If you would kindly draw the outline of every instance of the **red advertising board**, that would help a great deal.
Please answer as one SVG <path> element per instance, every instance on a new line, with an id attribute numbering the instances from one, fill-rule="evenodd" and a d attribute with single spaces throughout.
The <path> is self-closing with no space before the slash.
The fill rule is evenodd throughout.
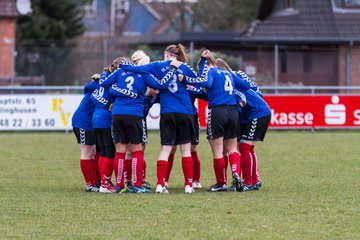
<path id="1" fill-rule="evenodd" d="M 269 127 L 277 129 L 286 128 L 355 128 L 360 127 L 360 95 L 275 95 L 263 97 L 271 108 L 272 116 Z M 206 121 L 207 103 L 204 101 L 198 101 L 199 111 L 200 127 L 206 127 Z"/>

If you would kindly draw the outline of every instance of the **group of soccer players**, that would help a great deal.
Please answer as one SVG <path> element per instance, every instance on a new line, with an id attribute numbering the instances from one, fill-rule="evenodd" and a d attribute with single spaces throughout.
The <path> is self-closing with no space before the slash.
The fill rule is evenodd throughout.
<path id="1" fill-rule="evenodd" d="M 86 184 L 86 191 L 107 193 L 126 192 L 150 193 L 150 185 L 146 180 L 146 162 L 144 158 L 144 152 L 147 141 L 146 117 L 151 106 L 156 102 L 160 102 L 160 128 L 161 148 L 157 162 L 157 181 L 155 193 L 169 193 L 169 178 L 173 163 L 176 146 L 180 145 L 184 178 L 184 193 L 191 194 L 198 188 L 202 188 L 200 181 L 201 165 L 196 149 L 199 136 L 199 128 L 197 110 L 194 104 L 196 98 L 208 100 L 207 136 L 213 153 L 213 161 L 216 183 L 209 188 L 208 192 L 227 191 L 227 166 L 229 161 L 232 175 L 231 191 L 258 190 L 262 184 L 259 175 L 257 158 L 254 149 L 256 141 L 263 141 L 270 120 L 271 112 L 256 84 L 242 71 L 233 71 L 224 60 L 215 58 L 209 50 L 204 50 L 198 63 L 198 73 L 188 66 L 185 48 L 180 44 L 168 46 L 164 52 L 164 61 L 150 62 L 150 58 L 141 50 L 136 51 L 129 60 L 122 58 L 115 59 L 112 64 L 105 68 L 101 75 L 96 74 L 84 89 L 84 97 L 73 117 L 73 129 L 81 148 L 80 165 Z M 111 183 L 112 172 L 115 172 L 115 184 Z"/>

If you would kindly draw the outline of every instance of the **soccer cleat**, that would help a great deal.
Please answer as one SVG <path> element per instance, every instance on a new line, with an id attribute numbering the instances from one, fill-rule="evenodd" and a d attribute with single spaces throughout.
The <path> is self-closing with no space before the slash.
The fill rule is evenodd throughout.
<path id="1" fill-rule="evenodd" d="M 238 174 L 236 173 L 234 173 L 233 176 L 233 184 L 235 188 L 236 191 L 238 192 L 242 192 L 243 190 L 243 184 Z"/>
<path id="2" fill-rule="evenodd" d="M 117 193 L 121 193 L 121 192 L 124 188 L 120 186 L 116 186 L 115 190 L 116 190 Z"/>
<path id="3" fill-rule="evenodd" d="M 248 191 L 255 190 L 254 185 L 246 185 L 244 184 L 242 185 L 243 191 Z"/>
<path id="4" fill-rule="evenodd" d="M 168 189 L 168 184 L 169 186 L 168 182 L 165 181 L 164 184 L 165 188 Z"/>
<path id="5" fill-rule="evenodd" d="M 229 191 L 236 191 L 234 182 L 232 180 L 232 183 L 229 189 Z"/>
<path id="6" fill-rule="evenodd" d="M 111 185 L 107 185 L 109 186 L 100 186 L 100 188 L 99 192 L 102 193 L 116 193 L 116 189 Z"/>
<path id="7" fill-rule="evenodd" d="M 156 188 L 156 193 L 163 194 L 168 194 L 169 193 L 166 187 L 161 186 L 161 184 L 158 184 Z"/>
<path id="8" fill-rule="evenodd" d="M 134 186 L 131 188 L 133 189 L 135 193 L 150 193 L 151 191 L 143 187 L 139 187 L 141 188 Z"/>
<path id="9" fill-rule="evenodd" d="M 253 186 L 254 190 L 259 190 L 260 187 L 262 187 L 262 182 L 259 178 L 259 181 L 254 185 Z"/>
<path id="10" fill-rule="evenodd" d="M 99 187 L 95 185 L 89 185 L 91 186 L 86 186 L 85 190 L 87 191 L 85 192 L 99 192 Z"/>
<path id="11" fill-rule="evenodd" d="M 193 182 L 193 188 L 196 189 L 201 189 L 202 187 L 201 183 L 199 182 Z"/>
<path id="12" fill-rule="evenodd" d="M 226 184 L 222 185 L 218 185 L 217 183 L 213 185 L 206 191 L 211 192 L 220 192 L 227 191 L 227 186 Z"/>
<path id="13" fill-rule="evenodd" d="M 192 187 L 188 185 L 186 185 L 184 189 L 185 194 L 190 194 L 195 192 L 193 187 Z"/>
<path id="14" fill-rule="evenodd" d="M 143 181 L 142 183 L 142 187 L 143 187 L 149 190 L 151 189 L 150 183 L 146 181 Z"/>

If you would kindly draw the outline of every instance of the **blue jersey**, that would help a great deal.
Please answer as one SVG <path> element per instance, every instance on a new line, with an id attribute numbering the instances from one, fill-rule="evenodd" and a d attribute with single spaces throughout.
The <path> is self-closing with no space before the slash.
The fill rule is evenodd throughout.
<path id="1" fill-rule="evenodd" d="M 241 123 L 245 123 L 256 118 L 259 118 L 267 116 L 271 114 L 270 108 L 263 98 L 257 93 L 253 90 L 249 89 L 244 92 L 237 92 L 236 95 L 236 99 L 240 101 L 240 100 L 244 100 L 244 95 L 246 99 L 246 104 L 243 108 L 239 106 L 238 107 L 238 111 L 240 112 L 241 116 Z M 240 95 L 243 94 L 243 96 Z"/>
<path id="2" fill-rule="evenodd" d="M 200 62 L 200 68 L 198 73 L 198 77 L 194 78 L 186 76 L 186 80 L 189 84 L 200 87 L 205 87 L 208 97 L 209 105 L 208 103 L 209 109 L 216 106 L 229 105 L 236 105 L 236 102 L 234 90 L 234 81 L 232 75 L 229 71 L 219 68 L 213 67 L 209 67 L 206 63 L 206 59 L 202 59 Z"/>
<path id="3" fill-rule="evenodd" d="M 177 69 L 173 68 L 160 80 L 156 79 L 156 78 L 149 74 L 144 74 L 142 75 L 130 72 L 119 68 L 112 74 L 103 82 L 102 81 L 101 86 L 107 87 L 111 86 L 110 93 L 117 97 L 113 105 L 112 114 L 115 115 L 128 115 L 135 116 L 144 117 L 144 95 L 148 86 L 152 88 L 158 89 L 162 89 L 167 88 L 176 70 Z"/>
<path id="4" fill-rule="evenodd" d="M 257 93 L 262 97 L 262 93 L 258 86 L 245 72 L 242 71 L 238 71 L 234 73 L 240 78 L 245 81 L 249 84 L 251 89 Z"/>
<path id="5" fill-rule="evenodd" d="M 101 87 L 100 85 L 110 74 L 109 72 L 105 72 L 103 73 L 102 73 L 98 84 L 91 96 L 91 100 L 94 102 L 95 106 L 94 115 L 93 113 L 92 123 L 94 128 L 111 128 L 112 119 L 111 116 L 111 111 L 108 110 L 109 105 L 114 102 L 115 98 L 109 94 L 109 88 L 105 87 Z"/>
<path id="6" fill-rule="evenodd" d="M 84 90 L 84 96 L 78 107 L 74 113 L 72 119 L 72 126 L 74 127 L 92 131 L 93 129 L 92 122 L 92 118 L 95 106 L 95 105 L 91 99 L 91 95 L 94 90 L 95 90 L 97 85 L 99 84 L 98 81 L 93 81 L 85 85 Z"/>
<path id="7" fill-rule="evenodd" d="M 160 105 L 161 107 L 160 114 L 169 113 L 178 113 L 189 114 L 193 115 L 193 110 L 189 93 L 187 92 L 186 85 L 180 82 L 178 78 L 178 74 L 182 74 L 184 75 L 189 74 L 193 74 L 189 68 L 182 69 L 181 67 L 176 70 L 176 74 L 173 75 L 170 84 L 165 88 L 159 89 Z M 155 76 L 160 79 L 164 78 L 171 69 L 170 65 L 172 61 L 157 61 L 146 65 L 140 66 L 134 66 L 126 64 L 120 64 L 121 68 L 137 73 L 146 74 L 151 74 Z"/>

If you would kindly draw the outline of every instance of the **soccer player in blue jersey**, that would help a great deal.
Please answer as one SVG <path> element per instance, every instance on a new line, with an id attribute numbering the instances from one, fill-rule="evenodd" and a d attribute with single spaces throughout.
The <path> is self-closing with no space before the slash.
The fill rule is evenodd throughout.
<path id="1" fill-rule="evenodd" d="M 95 106 L 90 98 L 92 93 L 96 88 L 100 75 L 96 74 L 92 76 L 92 81 L 86 84 L 84 88 L 84 96 L 78 107 L 74 113 L 72 119 L 72 123 L 73 131 L 76 136 L 77 140 L 80 145 L 81 154 L 80 157 L 80 164 L 81 170 L 83 174 L 86 185 L 86 192 L 98 192 L 99 188 L 97 185 L 99 179 L 97 179 L 97 164 L 95 160 L 95 151 L 96 153 L 95 140 L 92 122 L 92 118 Z"/>
<path id="2" fill-rule="evenodd" d="M 117 172 L 117 185 L 123 177 L 125 153 L 127 144 L 130 144 L 132 155 L 133 190 L 136 192 L 142 192 L 146 193 L 150 191 L 142 186 L 144 159 L 144 155 L 142 143 L 145 132 L 144 126 L 145 127 L 143 111 L 144 107 L 144 95 L 148 86 L 158 89 L 166 88 L 170 83 L 176 71 L 176 67 L 172 66 L 165 76 L 159 81 L 149 74 L 145 74 L 141 75 L 127 71 L 121 68 L 117 70 L 106 79 L 100 86 L 111 87 L 110 93 L 116 96 L 112 111 L 113 129 L 113 136 L 116 146 L 115 167 L 115 172 Z"/>
<path id="3" fill-rule="evenodd" d="M 233 180 L 236 184 L 236 188 L 238 191 L 242 191 L 242 183 L 238 174 L 240 167 L 240 157 L 237 148 L 237 133 L 239 122 L 236 106 L 236 102 L 234 90 L 234 84 L 232 76 L 229 72 L 217 67 L 215 62 L 215 58 L 209 50 L 205 50 L 202 55 L 199 65 L 198 77 L 195 78 L 185 75 L 185 79 L 187 83 L 196 86 L 205 88 L 207 93 L 209 102 L 208 106 L 207 137 L 213 152 L 214 168 L 216 179 L 216 183 L 207 191 L 214 192 L 227 190 L 227 181 L 225 173 L 225 161 L 223 155 L 224 146 L 229 155 Z"/>
<path id="4" fill-rule="evenodd" d="M 158 61 L 142 66 L 134 66 L 122 64 L 121 68 L 137 73 L 146 74 L 151 74 L 160 79 L 164 77 L 171 69 L 172 62 L 178 66 L 180 66 L 175 75 L 174 74 L 169 85 L 166 89 L 161 89 L 159 94 L 160 98 L 161 112 L 160 127 L 161 143 L 162 147 L 157 162 L 157 182 L 156 193 L 168 193 L 164 181 L 167 169 L 169 156 L 172 150 L 174 145 L 180 145 L 182 156 L 182 166 L 185 180 L 184 187 L 185 193 L 193 193 L 194 191 L 192 184 L 193 180 L 193 163 L 191 155 L 191 140 L 194 130 L 193 111 L 190 97 L 185 85 L 180 83 L 177 74 L 182 73 L 195 74 L 187 68 L 182 69 L 178 60 L 182 62 L 187 62 L 187 59 L 184 47 L 180 44 L 176 45 L 170 45 L 165 49 L 164 56 L 164 61 Z"/>
<path id="5" fill-rule="evenodd" d="M 238 106 L 239 113 L 241 113 L 241 121 L 239 139 L 239 149 L 241 153 L 241 160 L 244 183 L 243 187 L 245 191 L 252 190 L 256 190 L 260 188 L 262 183 L 259 177 L 258 164 L 257 157 L 254 150 L 256 141 L 263 141 L 271 118 L 271 112 L 269 107 L 262 97 L 262 94 L 256 83 L 252 81 L 246 73 L 237 70 L 235 78 L 235 85 L 240 91 L 236 91 L 237 102 L 244 102 L 243 97 L 245 97 L 246 105 Z M 217 61 L 218 65 L 230 71 L 233 71 L 224 60 L 223 62 Z M 237 87 L 240 85 L 244 86 L 244 82 L 250 85 L 248 87 Z"/>
<path id="6" fill-rule="evenodd" d="M 263 141 L 268 128 L 269 123 L 271 119 L 271 112 L 269 107 L 262 97 L 259 93 L 250 89 L 242 93 L 246 96 L 246 106 L 242 108 L 241 113 L 241 121 L 239 139 L 240 137 L 239 149 L 241 153 L 242 159 L 242 169 L 244 181 L 244 191 L 253 190 L 253 189 L 257 190 L 261 187 L 262 183 L 259 177 L 258 162 L 256 154 L 254 150 L 257 141 Z"/>
<path id="7" fill-rule="evenodd" d="M 95 135 L 98 146 L 99 144 L 100 150 L 99 168 L 100 172 L 101 180 L 100 193 L 114 193 L 115 191 L 114 187 L 110 184 L 113 170 L 113 161 L 115 153 L 115 147 L 112 139 L 111 130 L 111 123 L 112 121 L 111 112 L 109 109 L 115 98 L 109 94 L 109 89 L 106 87 L 101 87 L 100 85 L 110 74 L 116 70 L 120 62 L 120 58 L 116 58 L 112 64 L 106 67 L 100 77 L 97 87 L 91 95 L 91 100 L 95 103 L 95 108 L 92 121 Z"/>
<path id="8" fill-rule="evenodd" d="M 197 98 L 207 100 L 207 94 L 202 90 L 191 85 L 187 85 L 187 89 L 189 93 L 193 107 L 194 113 L 194 129 L 195 131 L 191 141 L 191 155 L 193 162 L 193 189 L 199 189 L 203 187 L 200 182 L 201 170 L 201 162 L 198 155 L 196 148 L 199 142 L 200 129 L 198 117 L 198 111 L 195 105 L 195 101 Z M 174 146 L 169 156 L 168 160 L 168 164 L 167 171 L 165 177 L 165 185 L 167 189 L 173 165 L 176 150 L 176 146 Z"/>

